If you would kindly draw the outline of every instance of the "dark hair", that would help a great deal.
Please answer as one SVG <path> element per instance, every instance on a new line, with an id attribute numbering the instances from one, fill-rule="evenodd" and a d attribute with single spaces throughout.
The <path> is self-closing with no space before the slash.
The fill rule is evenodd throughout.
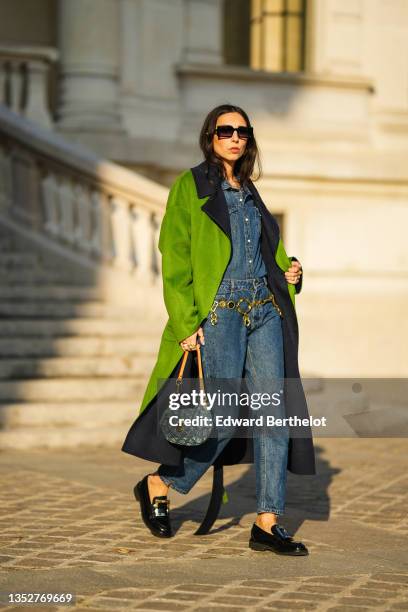
<path id="1" fill-rule="evenodd" d="M 237 112 L 245 119 L 247 126 L 251 125 L 247 113 L 241 108 L 237 106 L 229 104 L 223 104 L 216 107 L 207 114 L 200 132 L 199 143 L 200 147 L 208 164 L 213 164 L 218 172 L 219 177 L 225 177 L 225 171 L 222 159 L 214 152 L 213 145 L 213 137 L 218 117 L 226 113 Z M 240 181 L 242 185 L 246 185 L 253 173 L 255 162 L 257 163 L 258 175 L 254 180 L 258 180 L 261 175 L 261 170 L 260 155 L 254 135 L 253 137 L 248 139 L 244 154 L 236 161 L 234 169 L 234 174 L 240 174 Z"/>

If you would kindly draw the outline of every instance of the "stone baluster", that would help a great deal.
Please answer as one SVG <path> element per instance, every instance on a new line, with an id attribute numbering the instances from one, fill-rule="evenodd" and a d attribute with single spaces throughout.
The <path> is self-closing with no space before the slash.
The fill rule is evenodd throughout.
<path id="1" fill-rule="evenodd" d="M 49 110 L 48 95 L 48 82 L 50 65 L 58 59 L 58 51 L 51 47 L 0 45 L 0 103 L 6 104 L 11 110 L 49 129 L 52 128 L 52 118 Z"/>
<path id="2" fill-rule="evenodd" d="M 49 67 L 45 61 L 30 59 L 25 63 L 27 72 L 26 76 L 27 80 L 27 101 L 23 114 L 28 118 L 38 123 L 47 128 L 52 128 L 52 121 L 47 102 L 47 86 Z"/>
<path id="3" fill-rule="evenodd" d="M 113 196 L 110 200 L 111 222 L 112 238 L 114 261 L 114 265 L 127 271 L 131 271 L 134 266 L 134 256 L 131 232 L 130 217 L 128 202 L 120 196 Z"/>
<path id="4" fill-rule="evenodd" d="M 6 104 L 6 98 L 7 80 L 8 82 L 7 73 L 7 63 L 5 59 L 5 58 L 0 57 L 0 104 Z"/>
<path id="5" fill-rule="evenodd" d="M 133 182 L 132 174 L 107 162 L 108 170 L 105 177 L 99 166 L 91 167 L 88 155 L 80 165 L 70 158 L 66 162 L 66 151 L 58 152 L 51 158 L 50 151 L 56 144 L 51 137 L 46 147 L 38 135 L 40 131 L 20 119 L 6 108 L 0 110 L 6 117 L 11 127 L 16 125 L 16 138 L 12 139 L 9 125 L 0 136 L 0 210 L 16 222 L 44 235 L 46 240 L 55 242 L 60 252 L 64 252 L 70 257 L 84 256 L 106 266 L 128 272 L 145 286 L 154 284 L 160 272 L 160 256 L 158 252 L 158 243 L 162 214 L 161 206 L 165 201 L 165 189 L 156 188 L 153 202 L 144 180 Z M 25 129 L 30 137 L 20 137 Z M 37 152 L 35 146 L 37 137 L 39 141 Z"/>
<path id="6" fill-rule="evenodd" d="M 152 264 L 154 275 L 154 279 L 156 282 L 158 278 L 161 278 L 162 266 L 161 255 L 158 247 L 159 241 L 161 223 L 162 219 L 159 215 L 155 213 L 152 218 L 153 238 L 153 246 L 154 244 L 153 253 L 153 259 Z"/>
<path id="7" fill-rule="evenodd" d="M 10 61 L 9 88 L 9 106 L 12 111 L 16 113 L 20 113 L 21 109 L 21 98 L 23 81 L 23 77 L 21 69 L 21 64 L 18 59 L 14 59 Z"/>
<path id="8" fill-rule="evenodd" d="M 133 206 L 131 217 L 133 242 L 135 249 L 136 269 L 137 277 L 141 280 L 152 283 L 152 260 L 153 242 L 152 221 L 150 212 L 140 206 Z"/>
<path id="9" fill-rule="evenodd" d="M 44 206 L 44 229 L 55 237 L 59 235 L 59 216 L 58 212 L 59 206 L 58 201 L 59 199 L 58 186 L 56 178 L 54 174 L 48 174 L 42 182 L 42 195 Z"/>
<path id="10" fill-rule="evenodd" d="M 5 210 L 9 209 L 11 207 L 13 199 L 12 196 L 12 165 L 10 151 L 4 147 L 0 147 L 0 207 Z"/>
<path id="11" fill-rule="evenodd" d="M 92 202 L 88 190 L 86 190 L 84 186 L 80 184 L 76 184 L 74 187 L 76 208 L 75 213 L 75 217 L 76 221 L 75 226 L 75 242 L 81 250 L 87 253 L 91 251 L 92 221 Z"/>
<path id="12" fill-rule="evenodd" d="M 60 212 L 59 216 L 60 220 L 60 234 L 68 243 L 74 243 L 75 239 L 75 233 L 74 229 L 75 225 L 74 217 L 75 201 L 75 197 L 70 179 L 64 179 L 59 189 L 59 196 L 58 201 Z"/>
<path id="13" fill-rule="evenodd" d="M 103 208 L 101 195 L 99 191 L 93 190 L 91 194 L 91 208 L 90 212 L 91 216 L 90 225 L 91 229 L 90 240 L 90 252 L 96 256 L 101 257 L 103 252 Z"/>

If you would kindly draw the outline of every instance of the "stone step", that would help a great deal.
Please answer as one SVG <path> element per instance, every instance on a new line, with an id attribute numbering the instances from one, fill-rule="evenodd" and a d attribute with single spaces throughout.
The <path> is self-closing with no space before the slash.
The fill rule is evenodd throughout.
<path id="1" fill-rule="evenodd" d="M 46 357 L 59 356 L 64 357 L 95 356 L 132 356 L 144 354 L 150 355 L 158 350 L 159 338 L 143 337 L 139 338 L 119 337 L 69 337 L 47 338 L 20 338 L 0 338 L 0 357 L 35 357 Z"/>
<path id="2" fill-rule="evenodd" d="M 0 402 L 0 415 L 3 427 L 0 433 L 0 449 L 55 448 L 72 448 L 82 445 L 91 446 L 102 445 L 106 446 L 115 445 L 119 450 L 131 425 L 138 415 L 144 387 L 142 384 L 139 395 L 135 393 L 130 401 L 116 399 L 111 401 L 102 400 L 58 402 L 57 398 L 53 401 L 17 402 Z M 345 402 L 339 396 L 342 414 L 358 413 L 368 411 L 367 398 L 354 398 Z M 312 391 L 308 399 L 310 414 L 318 416 L 314 411 L 316 400 L 321 401 L 323 413 L 327 415 L 327 394 L 324 389 L 322 393 Z M 332 433 L 330 437 L 356 437 L 355 433 L 351 430 L 342 432 Z M 338 411 L 340 406 L 336 400 L 330 411 L 332 415 Z M 316 428 L 313 433 L 317 444 L 320 433 Z M 329 400 L 333 401 L 332 393 Z"/>
<path id="3" fill-rule="evenodd" d="M 122 423 L 129 427 L 138 415 L 141 399 L 140 395 L 126 401 L 75 402 L 54 402 L 0 403 L 0 410 L 5 429 L 10 430 L 15 428 L 32 427 L 36 428 L 41 427 L 45 428 L 57 426 L 65 428 L 74 426 L 88 428 L 98 426 L 109 426 Z"/>
<path id="4" fill-rule="evenodd" d="M 100 318 L 133 319 L 139 316 L 135 308 L 124 308 L 118 305 L 105 303 L 101 301 L 77 302 L 54 300 L 42 301 L 22 301 L 0 300 L 0 318 L 7 318 L 15 320 L 30 318 L 47 319 L 59 320 L 76 317 L 83 318 Z M 157 320 L 165 321 L 164 315 L 162 316 Z M 146 323 L 146 317 L 144 314 L 143 318 Z"/>
<path id="5" fill-rule="evenodd" d="M 92 378 L 70 379 L 60 378 L 56 379 L 13 381 L 0 381 L 0 403 L 11 402 L 50 402 L 57 403 L 66 401 L 73 402 L 80 402 L 84 405 L 88 402 L 99 402 L 131 400 L 135 397 L 139 397 L 145 386 L 144 381 L 134 378 L 117 377 L 109 379 Z"/>
<path id="6" fill-rule="evenodd" d="M 26 267 L 30 268 L 34 266 L 38 266 L 40 260 L 38 254 L 31 252 L 27 252 L 11 251 L 2 253 L 0 259 L 0 270 L 7 269 L 13 267 L 17 268 L 22 267 Z"/>
<path id="7" fill-rule="evenodd" d="M 71 278 L 69 274 L 61 272 L 61 270 L 54 270 L 37 267 L 29 268 L 25 267 L 20 269 L 12 268 L 0 268 L 0 284 L 38 284 L 54 284 L 58 285 L 63 284 L 69 285 L 73 284 L 81 286 L 83 285 L 77 279 Z M 84 286 L 89 286 L 89 283 L 83 283 Z"/>
<path id="8" fill-rule="evenodd" d="M 86 336 L 136 336 L 147 336 L 151 337 L 157 335 L 161 332 L 162 328 L 157 321 L 147 321 L 141 317 L 137 317 L 133 319 L 124 318 L 122 319 L 86 318 L 50 320 L 48 319 L 0 319 L 0 337 L 36 337 L 75 336 L 79 335 Z"/>
<path id="9" fill-rule="evenodd" d="M 148 378 L 154 366 L 162 331 L 168 316 L 154 318 L 153 312 L 148 322 L 145 315 L 140 317 L 136 308 L 126 308 L 104 302 L 98 287 L 84 281 L 81 277 L 61 268 L 52 258 L 19 245 L 6 228 L 0 227 L 0 448 L 75 447 L 79 445 L 113 445 L 120 446 L 131 424 L 137 416 Z"/>
<path id="10" fill-rule="evenodd" d="M 47 302 L 33 301 L 19 302 L 4 300 L 0 300 L 0 317 L 6 317 L 15 319 L 20 317 L 24 318 L 31 317 L 62 319 L 73 317 L 104 317 L 109 310 L 106 304 L 99 302 L 67 302 L 48 300 Z"/>
<path id="11" fill-rule="evenodd" d="M 87 447 L 91 448 L 96 446 L 115 447 L 119 452 L 129 429 L 136 416 L 134 416 L 125 423 L 114 425 L 110 424 L 106 425 L 100 425 L 97 421 L 92 424 L 85 426 L 81 424 L 77 424 L 70 427 L 63 427 L 57 426 L 53 427 L 45 426 L 35 428 L 31 426 L 19 428 L 7 429 L 0 432 L 0 450 L 55 448 L 68 448 Z"/>
<path id="12" fill-rule="evenodd" d="M 65 273 L 69 278 L 71 273 L 62 268 L 55 260 L 43 259 L 40 254 L 29 252 L 12 251 L 8 252 L 0 252 L 0 273 L 4 274 L 12 272 L 19 273 L 23 273 L 27 274 L 33 271 L 36 272 L 44 272 L 59 273 L 60 277 Z"/>
<path id="13" fill-rule="evenodd" d="M 15 247 L 15 243 L 11 236 L 4 236 L 0 234 L 0 251 L 12 251 L 17 250 Z"/>
<path id="14" fill-rule="evenodd" d="M 87 301 L 85 300 L 98 301 L 100 298 L 100 291 L 94 287 L 83 286 L 79 285 L 63 285 L 59 286 L 52 284 L 45 284 L 41 286 L 37 286 L 32 284 L 21 284 L 11 285 L 0 285 L 0 300 L 37 300 L 41 301 L 56 300 Z"/>
<path id="15" fill-rule="evenodd" d="M 16 359 L 0 359 L 0 380 L 16 379 L 51 378 L 110 377 L 147 377 L 154 367 L 156 356 L 152 354 L 142 356 L 104 357 L 76 357 L 68 358 L 62 357 L 39 359 L 30 359 L 26 358 Z"/>

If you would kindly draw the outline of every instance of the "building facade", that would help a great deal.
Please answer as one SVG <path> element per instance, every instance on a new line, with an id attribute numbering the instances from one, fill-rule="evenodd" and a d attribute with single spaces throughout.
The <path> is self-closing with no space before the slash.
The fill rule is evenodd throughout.
<path id="1" fill-rule="evenodd" d="M 198 133 L 205 115 L 215 105 L 228 102 L 244 107 L 250 116 L 260 146 L 263 173 L 258 185 L 264 200 L 280 222 L 287 252 L 300 260 L 305 270 L 303 290 L 296 303 L 301 324 L 301 362 L 305 375 L 346 376 L 405 376 L 408 370 L 406 311 L 408 307 L 408 253 L 405 234 L 408 218 L 408 5 L 407 0 L 61 0 L 18 0 L 0 4 L 0 50 L 3 103 L 72 142 L 84 145 L 103 157 L 123 165 L 167 187 L 180 171 L 199 162 Z"/>

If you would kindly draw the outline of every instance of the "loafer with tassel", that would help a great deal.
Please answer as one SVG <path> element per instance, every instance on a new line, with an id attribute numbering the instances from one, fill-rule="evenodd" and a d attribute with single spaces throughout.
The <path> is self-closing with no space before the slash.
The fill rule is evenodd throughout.
<path id="1" fill-rule="evenodd" d="M 169 507 L 170 501 L 166 496 L 155 496 L 151 503 L 148 487 L 148 474 L 134 487 L 134 494 L 136 499 L 140 504 L 142 518 L 145 524 L 150 530 L 152 534 L 158 537 L 172 537 L 173 533 L 171 528 Z"/>
<path id="2" fill-rule="evenodd" d="M 309 554 L 308 550 L 304 544 L 300 542 L 293 541 L 293 539 L 283 526 L 276 524 L 271 527 L 271 533 L 265 531 L 254 523 L 252 527 L 250 540 L 249 541 L 249 546 L 252 550 L 261 551 L 271 551 L 277 554 L 296 556 L 303 556 Z"/>

